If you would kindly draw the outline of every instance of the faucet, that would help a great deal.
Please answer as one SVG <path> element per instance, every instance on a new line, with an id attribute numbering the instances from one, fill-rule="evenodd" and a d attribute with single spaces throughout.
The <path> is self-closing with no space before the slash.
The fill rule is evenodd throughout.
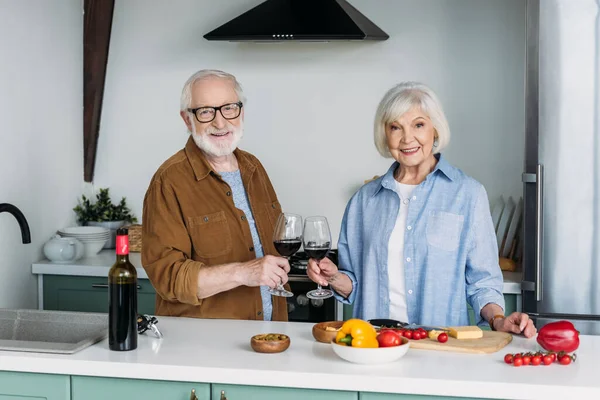
<path id="1" fill-rule="evenodd" d="M 0 213 L 4 212 L 8 212 L 14 216 L 19 224 L 21 230 L 22 240 L 23 244 L 31 243 L 30 235 L 30 231 L 28 223 L 25 217 L 21 211 L 15 206 L 11 204 L 7 203 L 0 203 Z"/>

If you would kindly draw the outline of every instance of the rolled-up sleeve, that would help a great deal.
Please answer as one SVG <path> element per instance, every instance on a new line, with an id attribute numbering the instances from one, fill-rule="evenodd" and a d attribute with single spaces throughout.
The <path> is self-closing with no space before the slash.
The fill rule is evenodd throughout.
<path id="1" fill-rule="evenodd" d="M 351 205 L 349 204 L 346 209 L 342 221 L 338 243 L 338 266 L 339 272 L 348 276 L 352 283 L 352 290 L 348 298 L 346 298 L 334 291 L 334 296 L 336 299 L 344 304 L 352 304 L 356 298 L 357 292 L 357 281 L 353 265 L 348 242 L 348 224 L 349 212 Z"/>
<path id="2" fill-rule="evenodd" d="M 156 179 L 150 185 L 144 199 L 142 233 L 142 264 L 158 296 L 167 301 L 174 301 L 194 305 L 200 305 L 202 300 L 197 298 L 198 276 L 199 270 L 205 265 L 191 259 L 192 244 L 185 225 L 175 193 L 168 183 Z"/>
<path id="3" fill-rule="evenodd" d="M 481 185 L 473 211 L 474 215 L 474 222 L 470 236 L 470 242 L 468 250 L 466 268 L 466 284 L 467 298 L 474 311 L 477 325 L 486 323 L 481 316 L 481 309 L 490 303 L 496 304 L 505 310 L 505 304 L 502 292 L 503 284 L 503 277 L 499 265 L 497 241 L 489 207 L 488 198 L 485 188 Z"/>

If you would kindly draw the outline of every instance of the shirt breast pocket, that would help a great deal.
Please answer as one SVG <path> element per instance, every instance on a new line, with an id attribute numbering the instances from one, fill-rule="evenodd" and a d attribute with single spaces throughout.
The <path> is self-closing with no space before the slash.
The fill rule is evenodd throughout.
<path id="1" fill-rule="evenodd" d="M 231 234 L 224 210 L 214 213 L 202 215 L 203 216 L 188 217 L 188 227 L 193 246 L 193 251 L 202 258 L 212 258 L 222 256 L 228 254 L 232 251 L 232 241 Z"/>
<path id="2" fill-rule="evenodd" d="M 458 248 L 465 217 L 462 215 L 450 213 L 442 211 L 433 211 L 429 214 L 426 230 L 426 234 L 428 245 L 447 251 L 454 251 Z"/>

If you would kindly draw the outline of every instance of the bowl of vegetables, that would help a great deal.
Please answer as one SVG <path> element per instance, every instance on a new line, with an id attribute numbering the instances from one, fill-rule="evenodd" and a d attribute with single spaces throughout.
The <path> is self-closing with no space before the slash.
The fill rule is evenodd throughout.
<path id="1" fill-rule="evenodd" d="M 365 321 L 358 319 L 352 319 L 345 322 L 338 332 L 335 338 L 331 340 L 331 345 L 335 354 L 346 361 L 358 364 L 382 364 L 396 361 L 401 358 L 407 353 L 410 346 L 410 340 L 401 336 L 396 332 L 392 330 L 377 332 L 372 325 Z"/>

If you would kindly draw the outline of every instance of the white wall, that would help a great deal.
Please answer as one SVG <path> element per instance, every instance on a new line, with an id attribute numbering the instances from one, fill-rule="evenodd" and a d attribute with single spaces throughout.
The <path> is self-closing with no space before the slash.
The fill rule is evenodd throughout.
<path id="1" fill-rule="evenodd" d="M 129 0 L 116 2 L 95 181 L 95 188 L 109 186 L 115 197 L 126 196 L 139 217 L 148 182 L 160 163 L 183 146 L 188 136 L 178 114 L 181 87 L 190 74 L 201 68 L 219 68 L 235 74 L 241 82 L 249 99 L 246 109 L 246 134 L 241 147 L 257 155 L 270 174 L 285 210 L 305 215 L 320 214 L 329 217 L 336 244 L 343 210 L 349 198 L 364 180 L 387 170 L 391 160 L 382 159 L 375 150 L 372 139 L 372 122 L 376 106 L 386 90 L 401 80 L 420 80 L 434 87 L 443 101 L 453 134 L 451 145 L 445 154 L 456 165 L 486 185 L 492 203 L 499 195 L 521 196 L 524 136 L 525 0 L 353 0 L 349 1 L 390 35 L 388 41 L 365 43 L 291 43 L 273 44 L 209 42 L 201 36 L 262 1 L 240 0 L 221 2 L 202 0 Z"/>
<path id="2" fill-rule="evenodd" d="M 40 259 L 42 246 L 57 229 L 73 222 L 72 210 L 80 193 L 83 174 L 82 141 L 82 4 L 81 0 L 48 1 L 44 0 L 0 0 L 0 203 L 12 203 L 24 213 L 30 225 L 32 244 L 22 244 L 19 227 L 15 219 L 8 213 L 0 213 L 0 308 L 33 308 L 37 306 L 36 278 L 31 274 L 31 263 Z"/>

